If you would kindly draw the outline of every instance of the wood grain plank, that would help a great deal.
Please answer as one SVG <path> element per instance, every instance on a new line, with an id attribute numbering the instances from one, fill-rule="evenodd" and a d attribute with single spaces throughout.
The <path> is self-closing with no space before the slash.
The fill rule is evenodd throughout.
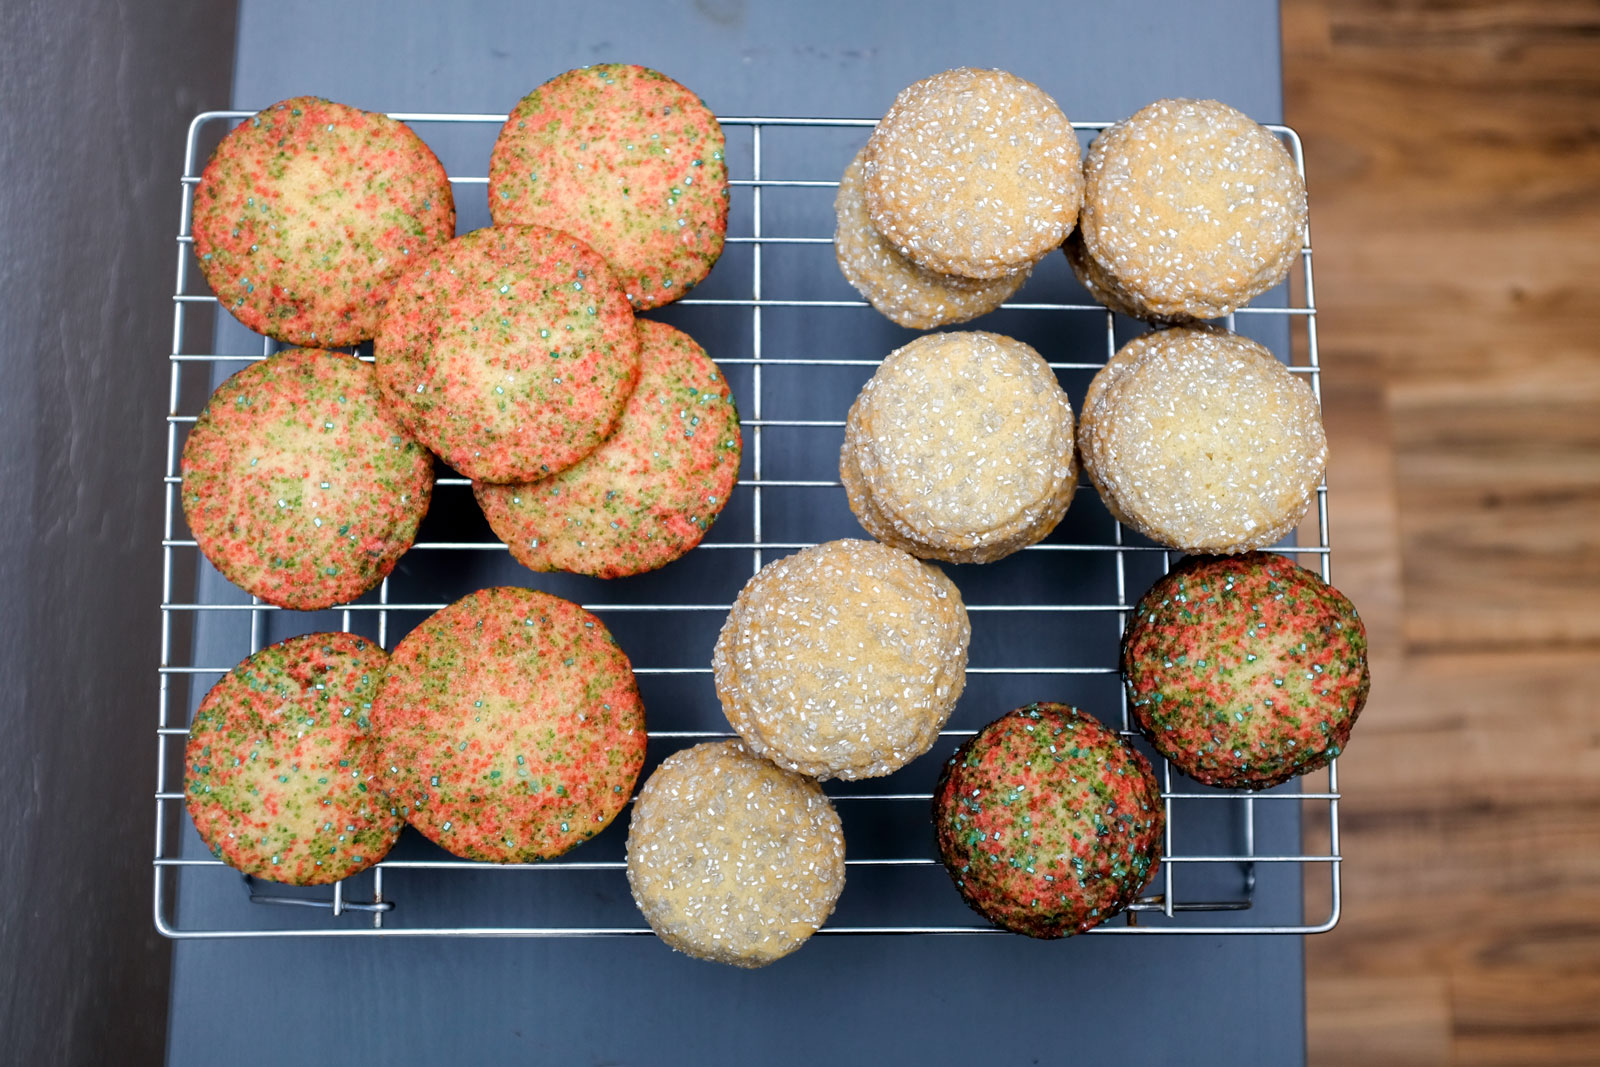
<path id="1" fill-rule="evenodd" d="M 1600 337 L 1600 3 L 1571 0 L 1288 0 L 1282 5 L 1287 118 L 1303 135 L 1311 181 L 1336 583 L 1358 604 L 1373 644 L 1374 693 L 1340 766 L 1344 896 L 1341 926 L 1307 942 L 1309 1055 L 1313 1064 L 1466 1063 L 1600 1063 Z M 1327 902 L 1311 879 L 1306 913 L 1324 915 Z M 1307 812 L 1308 844 L 1325 836 L 1320 811 Z"/>

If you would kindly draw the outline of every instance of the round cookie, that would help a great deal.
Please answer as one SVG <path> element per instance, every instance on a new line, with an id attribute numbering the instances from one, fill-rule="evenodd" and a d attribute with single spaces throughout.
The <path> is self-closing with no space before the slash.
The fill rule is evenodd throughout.
<path id="1" fill-rule="evenodd" d="M 226 380 L 211 396 L 186 438 L 181 461 L 181 498 L 186 520 L 204 556 L 232 583 L 270 603 L 295 610 L 315 610 L 355 599 L 387 576 L 411 544 L 428 509 L 433 485 L 433 458 L 409 433 L 382 399 L 372 366 L 343 353 L 291 348 L 248 366 Z"/>
<path id="2" fill-rule="evenodd" d="M 965 742 L 946 764 L 934 792 L 933 817 L 941 859 L 968 905 L 998 926 L 1036 938 L 1057 938 L 1091 930 L 1132 904 L 1158 868 L 1164 829 L 1164 812 L 1159 786 L 1146 759 L 1101 722 L 1067 705 L 1039 702 L 1008 713 Z"/>
<path id="3" fill-rule="evenodd" d="M 329 348 L 352 345 L 375 336 L 384 303 L 402 270 L 454 235 L 456 218 L 451 185 L 440 162 L 411 129 L 389 117 L 310 96 L 287 99 L 262 111 L 228 133 L 211 157 L 194 192 L 192 232 L 198 264 L 221 305 L 249 328 L 290 344 Z"/>
<path id="4" fill-rule="evenodd" d="M 1273 544 L 1294 528 L 1304 516 L 1326 467 L 1327 448 L 1319 407 L 1309 387 L 1255 341 L 1211 327 L 1176 327 L 1142 335 L 1127 343 L 1091 381 L 1078 424 L 1078 446 L 1084 468 L 1113 517 L 1159 543 L 1190 552 L 1237 553 Z"/>
<path id="5" fill-rule="evenodd" d="M 1217 318 L 1228 314 L 1283 280 L 1300 253 L 1307 216 L 1306 190 L 1293 159 L 1279 138 L 1233 108 L 1214 100 L 1166 99 L 1150 105 L 1102 132 L 1088 149 L 1082 216 L 1077 234 L 1067 243 L 1067 254 L 1078 277 L 1097 300 L 1124 314 L 1159 321 Z"/>
<path id="6" fill-rule="evenodd" d="M 198 833 L 218 858 L 239 871 L 281 883 L 307 885 L 332 883 L 373 866 L 391 850 L 405 822 L 376 782 L 377 746 L 369 714 L 388 657 L 381 648 L 356 635 L 339 632 L 298 636 L 256 652 L 223 677 L 203 699 L 190 728 L 185 755 L 185 802 Z"/>
<path id="7" fill-rule="evenodd" d="M 962 67 L 924 79 L 903 90 L 871 136 L 865 153 L 865 193 L 872 224 L 899 252 L 928 270 L 978 279 L 997 279 L 1027 269 L 1063 242 L 1077 220 L 1084 185 L 1077 138 L 1067 118 L 1049 96 L 1033 84 L 1003 71 Z"/>
<path id="8" fill-rule="evenodd" d="M 678 558 L 698 544 L 727 501 L 737 478 L 742 448 L 738 417 L 727 383 L 703 349 L 687 335 L 663 323 L 639 319 L 641 376 L 612 436 L 595 451 L 562 472 L 537 482 L 514 485 L 473 484 L 475 496 L 494 530 L 519 562 L 536 571 L 563 570 L 609 578 L 650 571 Z"/>
<path id="9" fill-rule="evenodd" d="M 628 801 L 645 755 L 645 717 L 628 659 L 600 620 L 575 604 L 538 591 L 497 586 L 476 592 L 433 614 L 395 648 L 372 715 L 382 740 L 382 780 L 411 825 L 457 857 L 501 863 L 538 861 L 558 856 L 604 829 Z"/>
<path id="10" fill-rule="evenodd" d="M 988 562 L 1041 540 L 1059 523 L 1075 492 L 1077 479 L 1072 409 L 1051 368 L 1031 347 L 1007 337 L 982 331 L 926 334 L 886 357 L 850 408 L 840 462 L 841 476 L 853 513 L 874 538 L 920 557 L 957 562 Z"/>
<path id="11" fill-rule="evenodd" d="M 495 224 L 538 224 L 572 233 L 605 255 L 635 308 L 649 309 L 680 298 L 707 275 L 722 252 L 728 217 L 728 185 L 723 131 L 712 113 L 692 92 L 659 72 L 641 66 L 600 64 L 566 72 L 548 81 L 519 102 L 502 129 L 491 155 L 488 192 Z"/>
<path id="12" fill-rule="evenodd" d="M 1253 553 L 1233 557 L 1188 556 L 1150 588 L 1135 608 L 1122 642 L 1121 661 L 1130 703 L 1139 726 L 1157 749 L 1188 776 L 1208 785 L 1261 790 L 1322 767 L 1343 750 L 1370 688 L 1365 629 L 1350 601 L 1318 576 L 1275 553 Z"/>
<path id="13" fill-rule="evenodd" d="M 847 281 L 881 313 L 903 327 L 927 330 L 945 324 L 964 322 L 998 308 L 1022 286 L 1032 271 L 1030 266 L 988 282 L 928 271 L 901 254 L 872 227 L 863 191 L 864 149 L 844 172 L 835 201 L 836 229 L 834 244 L 837 261 Z"/>
<path id="14" fill-rule="evenodd" d="M 379 379 L 398 415 L 421 441 L 470 479 L 493 482 L 530 482 L 564 469 L 594 450 L 611 432 L 639 376 L 638 338 L 631 309 L 607 263 L 590 247 L 568 234 L 538 226 L 484 228 L 448 243 L 400 279 L 374 345 Z"/>
<path id="15" fill-rule="evenodd" d="M 754 752 L 784 767 L 820 779 L 886 776 L 928 750 L 939 734 L 964 686 L 970 626 L 957 588 L 942 572 L 894 548 L 862 540 L 837 540 L 809 548 L 764 566 L 742 589 L 720 632 L 712 659 L 717 692 L 730 724 Z"/>
<path id="16" fill-rule="evenodd" d="M 756 757 L 739 741 L 700 744 L 666 758 L 646 782 L 633 809 L 627 847 L 627 875 L 634 899 L 657 935 L 672 948 L 698 958 L 749 968 L 762 967 L 798 949 L 828 919 L 842 890 L 845 876 L 845 846 L 840 819 L 817 782 Z"/>

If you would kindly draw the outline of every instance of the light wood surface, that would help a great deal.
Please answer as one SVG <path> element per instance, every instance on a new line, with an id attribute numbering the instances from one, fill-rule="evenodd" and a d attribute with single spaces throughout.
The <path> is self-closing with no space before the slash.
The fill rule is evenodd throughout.
<path id="1" fill-rule="evenodd" d="M 1307 943 L 1311 1064 L 1600 1064 L 1600 343 L 1600 4 L 1572 2 L 1389 3 L 1378 0 L 1286 0 L 1283 6 L 1287 119 L 1305 136 L 1311 187 L 1326 414 L 1330 439 L 1334 578 L 1363 612 L 1373 645 L 1374 692 L 1341 766 L 1344 908 L 1340 927 Z"/>

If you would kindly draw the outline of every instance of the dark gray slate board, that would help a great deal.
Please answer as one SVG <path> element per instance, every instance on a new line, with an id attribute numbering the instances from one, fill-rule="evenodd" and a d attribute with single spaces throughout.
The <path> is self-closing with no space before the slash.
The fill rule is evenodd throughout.
<path id="1" fill-rule="evenodd" d="M 499 1055 L 556 1063 L 863 1062 L 1094 1062 L 1120 1053 L 1131 1062 L 1295 1063 L 1304 1055 L 1303 979 L 1299 937 L 1105 937 L 1046 944 L 1010 937 L 822 937 L 764 972 L 744 973 L 675 956 L 652 939 L 185 942 L 176 947 L 169 1048 L 172 1063 L 326 1062 L 355 1055 L 388 1063 Z M 380 110 L 500 112 L 549 75 L 586 62 L 619 60 L 653 65 L 686 82 L 721 115 L 879 115 L 905 83 L 955 64 L 1002 66 L 1042 84 L 1075 119 L 1115 119 L 1162 95 L 1216 96 L 1267 122 L 1280 117 L 1277 6 L 1236 1 L 1222 15 L 1172 3 L 963 5 L 753 4 L 725 0 L 679 5 L 366 4 L 247 3 L 242 4 L 233 106 L 249 108 L 308 92 Z M 398 872 L 388 878 L 395 925 L 537 921 L 550 914 L 608 923 L 635 921 L 620 874 L 554 875 L 548 884 L 494 872 L 458 877 Z M 1116 634 L 1107 616 L 1035 626 L 1026 618 L 984 615 L 975 627 L 973 663 L 1060 662 L 1109 662 Z M 837 922 L 971 921 L 938 869 L 875 873 L 855 867 Z M 765 356 L 881 355 L 911 337 L 871 312 L 765 312 Z M 600 586 L 582 579 L 531 575 L 499 556 L 404 561 L 394 583 L 407 599 L 448 600 L 484 584 L 512 581 L 591 600 Z M 749 573 L 743 553 L 700 553 L 666 571 L 604 587 L 606 598 L 727 601 Z M 1066 699 L 1114 715 L 1113 680 L 983 678 L 971 686 L 952 724 L 971 729 L 1027 698 Z M 839 419 L 867 373 L 863 367 L 808 374 L 766 370 L 765 417 Z M 839 492 L 766 494 L 767 536 L 785 541 L 859 535 Z M 766 174 L 834 179 L 864 133 L 768 133 L 763 146 Z M 305 917 L 247 903 L 233 879 L 215 873 L 184 879 L 183 925 L 268 925 Z M 1031 341 L 1052 360 L 1103 355 L 1100 320 L 1006 311 L 981 324 Z M 704 663 L 721 616 L 709 615 L 670 637 L 619 614 L 609 621 L 637 664 Z M 721 719 L 707 679 L 653 678 L 643 684 L 655 728 L 717 728 Z M 766 253 L 767 294 L 850 298 L 825 249 Z M 766 430 L 766 478 L 833 478 L 835 436 Z M 681 307 L 657 314 L 691 331 L 715 356 L 749 355 L 749 315 Z M 832 228 L 827 192 L 768 191 L 766 232 L 824 235 Z M 1037 598 L 1037 571 L 1005 563 L 952 570 L 969 601 Z M 1299 921 L 1299 875 L 1288 865 L 1263 865 L 1250 924 Z M 852 856 L 888 855 L 927 815 L 915 804 L 892 825 L 844 813 Z M 422 129 L 451 167 L 480 173 L 494 130 Z M 1074 600 L 1109 595 L 1109 560 L 1066 553 L 1052 575 Z M 425 537 L 479 532 L 463 490 L 441 489 Z M 1296 804 L 1258 804 L 1258 848 L 1297 848 Z M 697 296 L 747 296 L 749 248 L 732 249 Z M 240 618 L 200 628 L 196 662 L 236 661 Z M 1091 493 L 1074 505 L 1059 539 L 1100 539 L 1106 519 Z M 1063 263 L 1053 256 L 1022 295 L 1046 300 L 1076 292 Z M 890 780 L 896 788 L 926 789 L 951 742 Z M 748 535 L 748 492 L 731 505 L 712 538 Z M 269 638 L 339 623 L 336 616 L 272 618 Z M 487 223 L 481 187 L 460 191 L 461 229 Z M 1236 825 L 1200 825 L 1192 842 L 1238 847 Z M 621 856 L 622 826 L 584 847 L 584 859 Z M 749 132 L 729 131 L 734 174 L 748 173 Z M 750 368 L 728 368 L 745 414 L 749 415 Z M 1193 883 L 1183 895 L 1237 895 L 1239 885 Z M 224 326 L 219 351 L 249 351 L 247 338 Z M 1081 400 L 1088 374 L 1063 372 L 1069 395 Z M 1127 581 L 1133 596 L 1155 575 L 1134 570 Z M 389 643 L 421 618 L 396 615 Z"/>

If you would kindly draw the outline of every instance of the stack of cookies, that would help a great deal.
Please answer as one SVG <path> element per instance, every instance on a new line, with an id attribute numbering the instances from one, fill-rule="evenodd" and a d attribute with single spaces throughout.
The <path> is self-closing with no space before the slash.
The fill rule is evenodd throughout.
<path id="1" fill-rule="evenodd" d="M 882 313 L 901 325 L 921 329 L 970 320 L 998 307 L 1020 287 L 1038 261 L 1061 245 L 1077 221 L 1084 186 L 1078 142 L 1070 122 L 1053 100 L 1035 85 L 1005 71 L 956 68 L 918 82 L 901 92 L 841 181 L 836 203 L 836 255 L 845 277 Z"/>

